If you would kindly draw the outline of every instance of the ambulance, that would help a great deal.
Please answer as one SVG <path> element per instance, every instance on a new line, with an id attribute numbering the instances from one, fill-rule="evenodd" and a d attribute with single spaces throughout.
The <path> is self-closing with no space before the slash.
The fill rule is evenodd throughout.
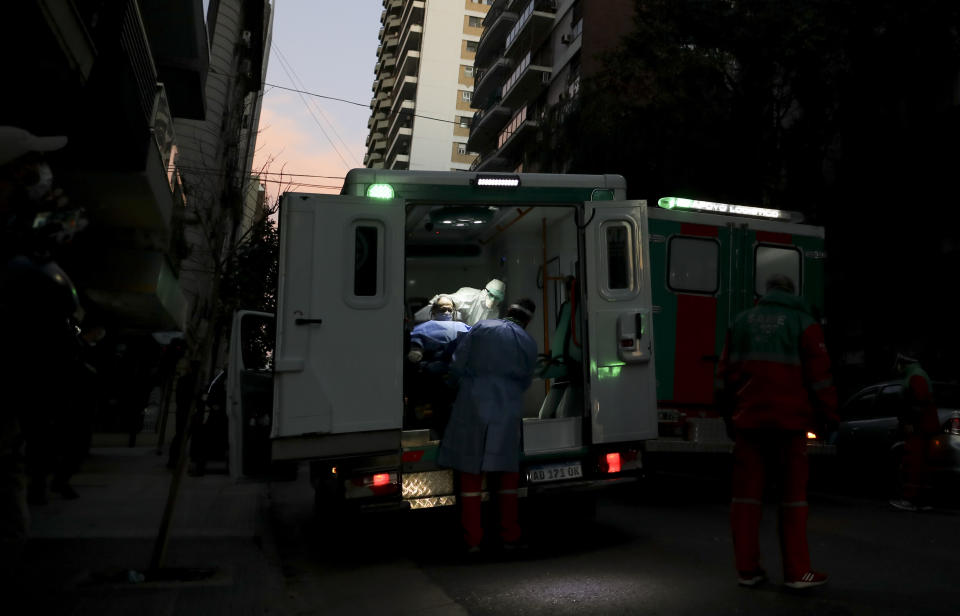
<path id="1" fill-rule="evenodd" d="M 280 252 L 276 315 L 239 312 L 232 331 L 230 369 L 230 471 L 236 476 L 261 473 L 266 462 L 307 462 L 319 511 L 389 508 L 424 509 L 456 503 L 455 473 L 436 464 L 444 416 L 412 408 L 407 350 L 417 313 L 433 296 L 501 281 L 506 289 L 501 311 L 519 298 L 532 298 L 538 307 L 527 329 L 544 357 L 523 401 L 521 495 L 527 497 L 573 491 L 593 491 L 638 480 L 646 450 L 657 441 L 689 442 L 689 434 L 671 434 L 671 420 L 707 411 L 712 399 L 713 368 L 729 318 L 758 297 L 758 281 L 769 271 L 785 272 L 794 264 L 799 289 L 822 306 L 822 231 L 767 216 L 758 208 L 729 212 L 697 210 L 684 200 L 663 200 L 656 206 L 626 199 L 626 181 L 618 175 L 501 174 L 355 169 L 349 172 L 340 195 L 285 193 L 279 207 Z M 552 377 L 551 365 L 575 355 L 562 378 Z M 580 391 L 558 410 L 561 388 Z M 753 262 L 750 275 L 741 268 Z"/>

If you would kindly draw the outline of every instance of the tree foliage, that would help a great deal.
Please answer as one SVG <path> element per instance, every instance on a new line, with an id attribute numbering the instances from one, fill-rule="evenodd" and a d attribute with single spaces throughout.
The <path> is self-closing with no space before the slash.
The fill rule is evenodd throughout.
<path id="1" fill-rule="evenodd" d="M 555 146 L 566 151 L 570 170 L 582 172 L 621 172 L 636 197 L 654 198 L 668 194 L 782 207 L 804 212 L 818 220 L 824 207 L 879 163 L 887 170 L 895 160 L 916 169 L 916 151 L 907 156 L 903 150 L 919 137 L 914 129 L 933 120 L 950 123 L 948 118 L 937 116 L 937 99 L 945 103 L 944 89 L 956 84 L 958 36 L 957 3 L 835 0 L 637 0 L 635 30 L 615 52 L 607 53 L 600 73 L 586 77 L 576 121 L 558 129 Z M 885 131 L 898 147 L 879 135 Z M 929 124 L 922 134 L 931 137 Z"/>
<path id="2" fill-rule="evenodd" d="M 279 237 L 276 222 L 268 216 L 264 215 L 250 228 L 246 236 L 229 255 L 221 281 L 220 301 L 222 314 L 227 317 L 238 309 L 256 310 L 270 312 L 275 311 L 278 268 L 278 247 Z"/>

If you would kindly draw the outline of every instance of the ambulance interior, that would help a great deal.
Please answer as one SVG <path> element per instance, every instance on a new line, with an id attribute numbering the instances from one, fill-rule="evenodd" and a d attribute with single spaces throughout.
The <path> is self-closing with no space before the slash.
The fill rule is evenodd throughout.
<path id="1" fill-rule="evenodd" d="M 578 261 L 577 231 L 574 206 L 448 206 L 433 204 L 412 204 L 407 206 L 405 277 L 405 355 L 409 348 L 410 332 L 419 322 L 414 315 L 438 294 L 450 294 L 465 286 L 481 290 L 493 279 L 505 282 L 505 296 L 494 318 L 504 316 L 509 305 L 524 297 L 534 300 L 536 311 L 526 330 L 537 343 L 538 353 L 545 354 L 562 342 L 555 339 L 561 304 L 566 301 L 565 280 L 575 274 Z M 565 379 L 546 379 L 535 377 L 524 398 L 525 435 L 531 423 L 554 422 L 554 430 L 564 436 L 552 438 L 544 447 L 575 446 L 580 444 L 580 423 L 583 412 L 582 395 L 572 403 L 570 397 L 560 406 Z M 442 432 L 448 411 L 440 400 L 436 413 L 428 400 L 430 393 L 421 391 L 421 382 L 410 376 L 415 367 L 405 360 L 405 412 L 404 425 L 406 429 L 429 428 L 436 439 Z M 572 305 L 580 306 L 579 291 Z M 582 319 L 579 309 L 573 311 L 577 320 Z M 555 391 L 545 405 L 551 387 Z"/>

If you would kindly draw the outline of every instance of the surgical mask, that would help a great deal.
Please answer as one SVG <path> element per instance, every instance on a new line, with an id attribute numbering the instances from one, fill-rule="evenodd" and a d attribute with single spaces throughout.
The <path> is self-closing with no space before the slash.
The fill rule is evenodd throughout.
<path id="1" fill-rule="evenodd" d="M 452 313 L 441 312 L 434 315 L 434 320 L 441 321 L 451 321 L 453 317 Z"/>

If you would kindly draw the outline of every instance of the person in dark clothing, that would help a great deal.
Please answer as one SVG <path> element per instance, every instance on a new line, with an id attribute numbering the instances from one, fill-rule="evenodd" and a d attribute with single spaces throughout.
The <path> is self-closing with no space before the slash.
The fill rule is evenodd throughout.
<path id="1" fill-rule="evenodd" d="M 196 384 L 200 368 L 200 362 L 195 360 L 190 362 L 187 370 L 178 378 L 175 391 L 175 433 L 170 444 L 169 455 L 167 467 L 171 469 L 176 469 L 182 445 L 188 436 L 188 419 L 193 401 Z"/>
<path id="2" fill-rule="evenodd" d="M 928 458 L 931 439 L 938 433 L 940 425 L 937 407 L 934 401 L 933 390 L 929 377 L 922 367 L 914 352 L 899 353 L 896 360 L 896 368 L 899 374 L 903 376 L 903 409 L 899 417 L 899 429 L 904 441 L 903 472 L 899 498 L 891 500 L 890 504 L 897 509 L 909 511 L 928 511 L 932 509 L 931 500 L 932 488 L 929 484 L 929 465 Z"/>
<path id="3" fill-rule="evenodd" d="M 537 345 L 525 329 L 533 317 L 536 307 L 532 300 L 524 298 L 509 307 L 504 318 L 479 321 L 462 340 L 454 352 L 451 372 L 459 378 L 460 386 L 438 454 L 438 464 L 456 470 L 460 485 L 459 497 L 465 545 L 468 553 L 478 553 L 483 537 L 482 510 L 482 480 L 486 474 L 496 486 L 500 513 L 500 538 L 505 549 L 521 547 L 522 532 L 518 517 L 518 496 L 523 406 L 523 394 L 531 383 L 537 356 Z"/>
<path id="4" fill-rule="evenodd" d="M 767 292 L 754 307 L 737 316 L 727 338 L 718 369 L 719 405 L 732 429 L 734 439 L 732 491 L 730 518 L 738 580 L 740 586 L 755 587 L 766 580 L 766 574 L 759 564 L 759 532 L 765 473 L 775 472 L 781 483 L 780 534 L 785 586 L 795 590 L 826 584 L 827 576 L 811 568 L 806 531 L 808 508 L 806 495 L 808 474 L 806 432 L 837 424 L 837 394 L 831 378 L 830 365 L 821 327 L 812 317 L 802 298 L 796 295 L 792 279 L 776 274 L 767 281 Z"/>
<path id="5" fill-rule="evenodd" d="M 67 499 L 74 499 L 79 496 L 69 483 L 71 477 L 79 471 L 90 449 L 94 421 L 96 416 L 98 393 L 96 360 L 94 356 L 96 344 L 107 334 L 101 325 L 86 325 L 79 337 L 79 347 L 68 387 L 71 393 L 71 400 L 56 427 L 58 439 L 50 490 Z"/>
<path id="6" fill-rule="evenodd" d="M 192 476 L 199 476 L 205 474 L 208 461 L 226 459 L 228 444 L 228 429 L 226 411 L 226 370 L 219 370 L 211 380 L 202 395 L 199 408 L 194 413 L 190 437 L 190 464 L 187 472 Z"/>
<path id="7" fill-rule="evenodd" d="M 0 126 L 0 318 L 9 327 L 0 359 L 0 386 L 6 399 L 0 406 L 0 576 L 4 576 L 15 567 L 29 532 L 29 500 L 41 503 L 46 501 L 46 474 L 53 419 L 64 403 L 67 392 L 63 380 L 69 369 L 75 346 L 75 326 L 72 321 L 79 308 L 76 289 L 67 274 L 54 260 L 53 250 L 59 241 L 69 237 L 66 227 L 58 224 L 62 217 L 75 214 L 61 207 L 66 202 L 53 186 L 53 172 L 44 154 L 66 146 L 66 137 L 38 137 L 19 127 Z M 27 472 L 37 480 L 28 487 Z"/>

